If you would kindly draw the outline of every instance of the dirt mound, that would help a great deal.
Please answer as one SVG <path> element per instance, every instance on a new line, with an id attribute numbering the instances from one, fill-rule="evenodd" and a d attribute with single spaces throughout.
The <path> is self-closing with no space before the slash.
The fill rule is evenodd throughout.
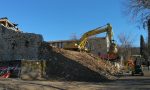
<path id="1" fill-rule="evenodd" d="M 45 68 L 46 66 L 45 74 L 47 78 L 54 79 L 70 80 L 85 81 L 101 81 L 106 80 L 115 79 L 115 77 L 111 75 L 115 73 L 116 73 L 115 67 L 112 65 L 108 63 L 105 62 L 107 61 L 102 60 L 94 55 L 83 52 L 79 52 L 66 50 L 52 47 L 49 46 L 48 43 L 42 43 L 39 52 L 39 59 L 44 59 L 48 60 L 46 62 Z"/>

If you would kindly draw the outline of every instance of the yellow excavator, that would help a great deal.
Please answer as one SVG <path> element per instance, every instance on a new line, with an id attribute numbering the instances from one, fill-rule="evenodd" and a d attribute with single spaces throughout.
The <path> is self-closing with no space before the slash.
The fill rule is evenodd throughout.
<path id="1" fill-rule="evenodd" d="M 112 26 L 108 23 L 108 24 L 104 26 L 106 27 L 99 27 L 95 29 L 89 31 L 83 34 L 80 40 L 78 41 L 75 41 L 67 45 L 64 45 L 64 49 L 73 50 L 85 51 L 89 52 L 89 51 L 86 47 L 87 41 L 88 43 L 88 38 L 94 35 L 106 32 L 108 36 L 110 44 L 108 54 L 116 54 L 118 50 L 117 51 L 117 46 L 115 42 L 112 38 L 113 37 Z M 78 42 L 79 44 L 76 43 Z"/>

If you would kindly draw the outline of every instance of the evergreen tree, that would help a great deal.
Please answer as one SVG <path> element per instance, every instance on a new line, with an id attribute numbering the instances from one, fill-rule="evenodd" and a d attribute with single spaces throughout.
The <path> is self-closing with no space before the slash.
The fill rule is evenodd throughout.
<path id="1" fill-rule="evenodd" d="M 144 39 L 142 34 L 140 37 L 140 53 L 143 57 L 144 56 L 144 52 L 145 44 Z"/>

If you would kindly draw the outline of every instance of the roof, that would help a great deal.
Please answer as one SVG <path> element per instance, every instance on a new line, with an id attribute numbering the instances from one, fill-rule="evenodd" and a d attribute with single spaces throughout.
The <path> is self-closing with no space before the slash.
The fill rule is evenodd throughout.
<path id="1" fill-rule="evenodd" d="M 0 18 L 0 23 L 4 24 L 3 23 L 4 22 L 6 22 L 10 27 L 14 27 L 15 26 L 13 22 L 12 24 L 8 19 L 9 18 L 4 17 L 6 18 Z M 5 26 L 6 25 L 4 25 L 4 26 Z"/>
<path id="2" fill-rule="evenodd" d="M 0 18 L 0 24 L 8 28 L 10 28 L 14 30 L 21 31 L 17 29 L 19 28 L 16 27 L 18 24 L 13 23 L 9 21 L 7 17 L 2 17 L 4 18 Z"/>

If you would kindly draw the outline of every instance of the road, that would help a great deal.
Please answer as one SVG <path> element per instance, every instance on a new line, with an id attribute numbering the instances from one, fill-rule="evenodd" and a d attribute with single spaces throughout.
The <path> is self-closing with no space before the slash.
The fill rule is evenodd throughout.
<path id="1" fill-rule="evenodd" d="M 150 71 L 145 71 L 145 76 L 123 76 L 118 79 L 119 80 L 108 82 L 97 82 L 99 83 L 93 82 L 77 82 L 61 81 L 25 81 L 18 79 L 1 79 L 0 82 L 0 90 L 150 90 Z"/>

